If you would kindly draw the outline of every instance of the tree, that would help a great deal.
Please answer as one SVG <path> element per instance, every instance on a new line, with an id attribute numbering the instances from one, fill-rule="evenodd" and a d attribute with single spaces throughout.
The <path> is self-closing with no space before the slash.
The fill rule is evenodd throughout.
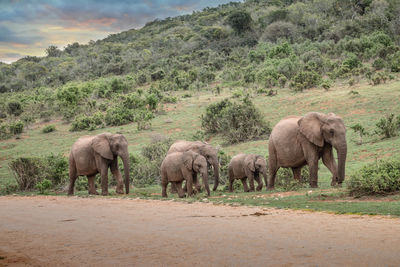
<path id="1" fill-rule="evenodd" d="M 239 10 L 229 15 L 227 19 L 229 25 L 233 28 L 236 33 L 240 34 L 250 29 L 251 29 L 252 19 L 249 13 L 245 11 Z"/>
<path id="2" fill-rule="evenodd" d="M 58 49 L 57 46 L 51 45 L 46 49 L 46 53 L 48 57 L 59 57 L 61 54 L 62 53 L 61 50 Z"/>

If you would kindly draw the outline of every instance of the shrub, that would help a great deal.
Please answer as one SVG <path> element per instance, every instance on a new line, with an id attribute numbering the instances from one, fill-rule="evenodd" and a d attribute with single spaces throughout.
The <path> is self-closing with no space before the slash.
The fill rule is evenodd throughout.
<path id="1" fill-rule="evenodd" d="M 379 58 L 375 60 L 372 65 L 376 70 L 380 70 L 384 68 L 386 64 L 386 61 L 384 60 L 385 59 Z"/>
<path id="2" fill-rule="evenodd" d="M 24 123 L 21 121 L 14 121 L 16 122 L 11 122 L 9 125 L 9 130 L 12 135 L 21 134 L 23 130 L 24 126 Z"/>
<path id="3" fill-rule="evenodd" d="M 33 189 L 37 182 L 41 180 L 40 174 L 42 165 L 39 158 L 26 158 L 22 157 L 14 160 L 9 163 L 10 168 L 13 173 L 17 183 L 20 190 L 26 190 Z"/>
<path id="4" fill-rule="evenodd" d="M 363 137 L 368 134 L 365 129 L 361 124 L 357 123 L 358 124 L 355 124 L 349 127 L 353 130 L 353 131 L 359 134 L 359 139 L 358 144 L 362 144 L 363 142 Z"/>
<path id="5" fill-rule="evenodd" d="M 138 156 L 130 155 L 130 171 L 133 176 L 133 184 L 138 187 L 143 187 L 149 185 L 155 184 L 159 180 L 160 176 L 160 167 L 163 160 L 169 148 L 172 143 L 171 139 L 163 137 L 155 137 L 150 144 L 142 148 L 141 155 Z"/>
<path id="6" fill-rule="evenodd" d="M 318 85 L 321 79 L 321 76 L 317 73 L 313 71 L 305 71 L 298 73 L 294 78 L 294 80 L 290 83 L 290 87 L 294 89 L 296 91 L 303 91 L 304 89 L 308 89 L 314 87 Z"/>
<path id="7" fill-rule="evenodd" d="M 280 168 L 277 173 L 276 176 L 276 187 L 281 189 L 285 191 L 294 191 L 306 186 L 309 181 L 310 176 L 309 174 L 309 170 L 308 166 L 304 166 L 301 171 L 301 179 L 298 181 L 293 178 L 293 174 L 291 169 L 287 168 Z"/>
<path id="8" fill-rule="evenodd" d="M 252 20 L 250 14 L 245 11 L 239 10 L 230 14 L 227 19 L 228 24 L 233 28 L 236 33 L 242 33 L 250 29 L 251 27 Z"/>
<path id="9" fill-rule="evenodd" d="M 68 162 L 66 158 L 61 154 L 52 154 L 46 157 L 38 158 L 26 158 L 22 157 L 14 160 L 9 163 L 9 167 L 13 173 L 17 183 L 20 190 L 29 190 L 35 188 L 36 184 L 44 180 L 45 179 L 50 181 L 53 187 L 61 187 L 67 182 L 68 178 Z"/>
<path id="10" fill-rule="evenodd" d="M 11 115 L 18 116 L 22 114 L 23 110 L 21 103 L 16 101 L 12 101 L 7 104 L 7 113 Z"/>
<path id="11" fill-rule="evenodd" d="M 248 140 L 252 140 L 267 136 L 271 130 L 268 123 L 265 122 L 260 112 L 246 96 L 240 103 L 231 102 L 227 99 L 217 103 L 209 105 L 206 110 L 206 114 L 201 116 L 202 126 L 206 133 L 220 133 L 228 143 L 232 144 Z"/>
<path id="12" fill-rule="evenodd" d="M 393 160 L 391 161 L 380 161 L 376 163 L 373 163 L 366 165 L 360 169 L 350 176 L 346 183 L 349 190 L 350 194 L 359 197 L 364 195 L 385 194 L 392 192 L 400 191 L 400 160 Z"/>
<path id="13" fill-rule="evenodd" d="M 70 131 L 92 130 L 94 130 L 102 126 L 104 118 L 103 114 L 99 112 L 98 112 L 90 116 L 82 115 L 78 115 L 74 120 L 71 125 Z"/>
<path id="14" fill-rule="evenodd" d="M 134 121 L 134 113 L 133 111 L 128 109 L 128 110 L 118 106 L 108 109 L 105 117 L 105 121 L 107 125 L 113 126 L 117 126 L 126 124 Z"/>
<path id="15" fill-rule="evenodd" d="M 49 133 L 55 131 L 56 129 L 54 125 L 48 125 L 46 126 L 42 129 L 42 133 Z"/>
<path id="16" fill-rule="evenodd" d="M 225 152 L 223 150 L 219 150 L 218 153 L 218 158 L 220 166 L 220 170 L 219 168 L 220 174 L 220 183 L 224 185 L 228 185 L 228 167 L 231 160 L 231 156 L 230 156 Z M 228 189 L 227 187 L 226 190 Z"/>
<path id="17" fill-rule="evenodd" d="M 39 194 L 47 194 L 47 192 L 52 186 L 52 182 L 50 180 L 44 179 L 44 180 L 36 184 L 35 188 L 38 190 L 39 190 Z"/>
<path id="18" fill-rule="evenodd" d="M 383 136 L 383 138 L 390 138 L 396 136 L 397 136 L 398 132 L 400 129 L 399 120 L 400 122 L 400 116 L 397 117 L 397 122 L 395 119 L 394 114 L 390 114 L 385 117 L 381 118 L 376 125 L 377 129 L 375 131 L 376 134 Z"/>
<path id="19" fill-rule="evenodd" d="M 391 71 L 394 72 L 400 72 L 400 51 L 395 54 L 394 55 L 391 61 Z"/>

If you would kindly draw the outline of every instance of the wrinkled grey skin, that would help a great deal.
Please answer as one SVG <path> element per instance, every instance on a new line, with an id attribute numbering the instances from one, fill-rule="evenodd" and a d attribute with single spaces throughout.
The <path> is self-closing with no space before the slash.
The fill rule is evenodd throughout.
<path id="1" fill-rule="evenodd" d="M 163 161 L 160 168 L 161 179 L 162 193 L 162 197 L 167 197 L 167 187 L 169 182 L 176 185 L 179 197 L 185 197 L 185 194 L 182 188 L 182 183 L 184 179 L 186 182 L 188 196 L 191 196 L 193 193 L 192 186 L 194 173 L 198 173 L 202 175 L 203 182 L 208 195 L 210 195 L 210 192 L 208 182 L 208 173 L 207 162 L 205 158 L 201 155 L 192 151 L 188 151 L 186 152 L 177 152 L 168 154 Z"/>
<path id="2" fill-rule="evenodd" d="M 173 143 L 167 153 L 168 154 L 176 152 L 180 152 L 193 151 L 205 157 L 209 166 L 213 166 L 215 178 L 214 182 L 213 191 L 217 189 L 219 182 L 219 163 L 218 159 L 217 150 L 207 143 L 199 141 L 190 141 L 180 140 Z M 195 185 L 197 180 L 197 179 L 195 175 L 194 179 Z"/>
<path id="3" fill-rule="evenodd" d="M 124 167 L 125 185 L 126 194 L 129 194 L 129 162 L 128 143 L 125 137 L 120 134 L 103 133 L 95 136 L 82 136 L 73 144 L 69 158 L 69 173 L 70 181 L 68 193 L 70 195 L 74 195 L 74 185 L 77 177 L 83 175 L 87 176 L 89 188 L 88 190 L 89 194 L 98 194 L 95 188 L 95 177 L 98 172 L 101 176 L 101 181 L 102 195 L 108 195 L 108 168 L 110 168 L 114 178 L 117 182 L 116 193 L 123 194 L 124 184 L 118 166 L 118 155 L 122 159 Z"/>
<path id="4" fill-rule="evenodd" d="M 260 174 L 264 176 L 265 183 L 267 184 L 267 166 L 265 158 L 259 155 L 251 154 L 238 154 L 232 158 L 230 162 L 228 167 L 229 183 L 229 191 L 233 192 L 232 186 L 235 179 L 239 179 L 242 181 L 244 192 L 254 191 L 254 179 L 258 182 L 257 191 L 262 191 L 263 183 Z M 250 188 L 248 188 L 247 183 L 247 179 L 249 180 Z"/>
<path id="5" fill-rule="evenodd" d="M 298 116 L 292 116 L 282 119 L 273 129 L 270 136 L 268 145 L 269 153 L 269 175 L 267 191 L 274 189 L 275 178 L 277 170 L 281 167 L 292 168 L 293 174 L 295 179 L 300 179 L 301 169 L 306 163 L 309 167 L 310 173 L 310 187 L 318 187 L 318 162 L 321 157 L 324 164 L 332 174 L 332 179 L 331 186 L 340 185 L 343 183 L 345 176 L 345 165 L 347 153 L 346 129 L 342 118 L 332 113 L 327 114 L 312 112 L 302 117 Z M 338 166 L 334 158 L 332 147 L 336 149 L 338 157 Z"/>

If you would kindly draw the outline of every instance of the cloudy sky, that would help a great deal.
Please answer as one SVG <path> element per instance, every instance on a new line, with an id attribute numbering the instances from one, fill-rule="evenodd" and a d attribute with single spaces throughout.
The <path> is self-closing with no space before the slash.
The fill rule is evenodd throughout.
<path id="1" fill-rule="evenodd" d="M 27 55 L 34 56 L 44 56 L 46 47 L 54 45 L 62 49 L 68 44 L 75 42 L 84 44 L 91 40 L 103 39 L 112 33 L 117 33 L 129 29 L 142 27 L 145 23 L 153 20 L 185 14 L 190 14 L 194 11 L 200 10 L 206 7 L 215 7 L 233 0 L 148 0 L 141 1 L 129 0 L 0 0 L 0 61 L 9 63 Z"/>

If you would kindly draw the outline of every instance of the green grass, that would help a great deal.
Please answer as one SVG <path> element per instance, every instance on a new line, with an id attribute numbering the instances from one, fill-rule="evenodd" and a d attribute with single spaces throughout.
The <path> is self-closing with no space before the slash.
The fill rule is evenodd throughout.
<path id="1" fill-rule="evenodd" d="M 311 111 L 317 111 L 326 113 L 333 112 L 343 117 L 347 128 L 348 152 L 346 174 L 348 176 L 363 165 L 380 159 L 400 157 L 400 137 L 382 140 L 376 136 L 365 138 L 365 143 L 357 146 L 358 135 L 348 128 L 355 123 L 359 123 L 365 127 L 367 131 L 373 132 L 376 123 L 383 115 L 392 113 L 400 116 L 400 106 L 397 101 L 400 97 L 400 81 L 394 81 L 386 84 L 375 86 L 364 84 L 351 87 L 341 86 L 329 90 L 319 89 L 306 90 L 302 93 L 295 93 L 287 89 L 279 89 L 277 96 L 271 97 L 254 94 L 253 101 L 265 116 L 266 120 L 271 122 L 272 127 L 282 118 L 289 115 L 301 115 Z M 209 103 L 219 101 L 231 95 L 235 88 L 231 90 L 226 85 L 220 84 L 222 88 L 220 96 L 210 92 L 191 92 L 192 98 L 182 98 L 177 104 L 165 104 L 162 109 L 165 110 L 153 120 L 151 129 L 147 130 L 137 131 L 136 124 L 105 128 L 93 131 L 69 132 L 70 125 L 57 120 L 48 123 L 56 126 L 57 131 L 46 134 L 41 132 L 45 125 L 37 124 L 22 134 L 20 139 L 14 139 L 0 141 L 0 188 L 9 183 L 15 183 L 7 164 L 14 158 L 24 156 L 43 156 L 52 153 L 62 153 L 67 156 L 71 146 L 76 139 L 83 135 L 92 135 L 106 131 L 114 133 L 119 132 L 123 133 L 128 139 L 130 153 L 138 153 L 143 146 L 151 141 L 152 137 L 159 134 L 169 136 L 174 139 L 188 139 L 201 127 L 200 117 Z M 362 201 L 354 202 L 331 202 L 324 200 L 313 200 L 304 195 L 284 198 L 276 200 L 254 200 L 240 197 L 234 200 L 223 199 L 224 203 L 237 203 L 249 205 L 261 205 L 285 208 L 295 208 L 332 211 L 342 213 L 390 214 L 399 216 L 399 201 L 381 202 Z M 267 155 L 267 140 L 259 140 L 222 147 L 231 156 L 241 152 Z M 320 162 L 319 179 L 319 185 L 321 189 L 330 188 L 331 175 L 325 166 Z M 159 187 L 146 189 L 135 189 L 132 196 L 142 197 L 161 198 L 156 195 L 147 195 L 162 191 Z M 215 146 L 220 146 L 225 142 L 217 136 L 208 141 Z M 356 95 L 350 93 L 350 91 L 358 91 Z M 177 92 L 181 95 L 185 92 Z M 242 193 L 238 195 L 248 196 Z"/>

